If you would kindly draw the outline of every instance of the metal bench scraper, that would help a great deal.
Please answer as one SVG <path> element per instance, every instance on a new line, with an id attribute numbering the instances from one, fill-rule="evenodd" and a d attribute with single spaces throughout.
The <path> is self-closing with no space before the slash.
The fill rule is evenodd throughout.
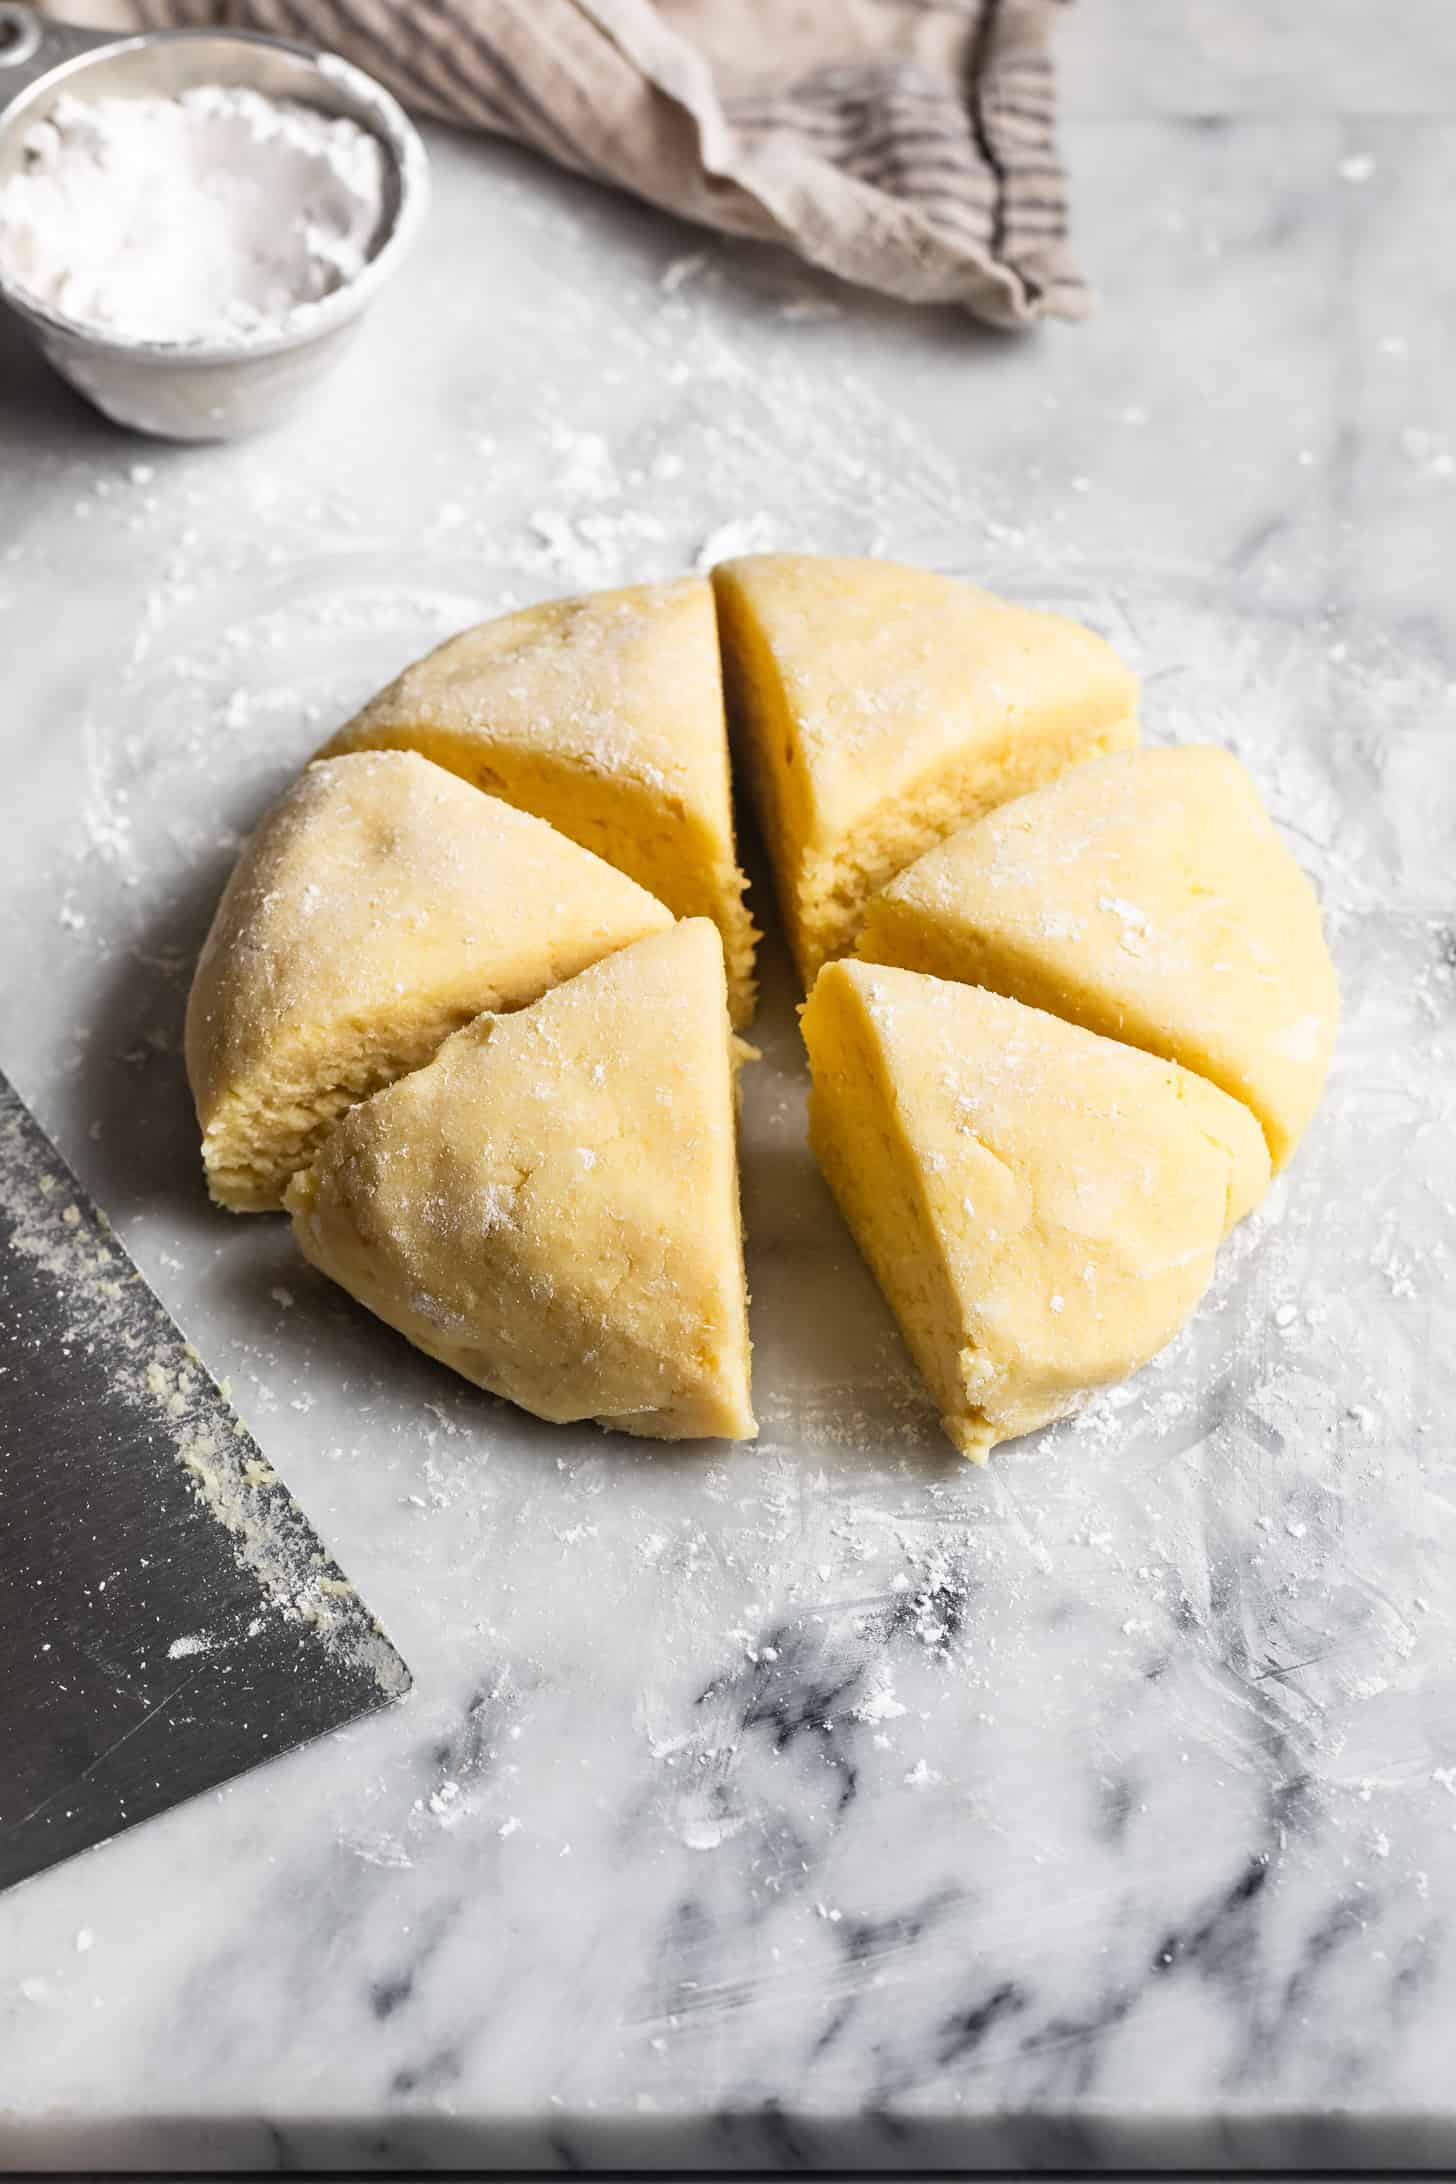
<path id="1" fill-rule="evenodd" d="M 0 1074 L 0 1889 L 404 1694 L 410 1674 L 98 1210 Z"/>

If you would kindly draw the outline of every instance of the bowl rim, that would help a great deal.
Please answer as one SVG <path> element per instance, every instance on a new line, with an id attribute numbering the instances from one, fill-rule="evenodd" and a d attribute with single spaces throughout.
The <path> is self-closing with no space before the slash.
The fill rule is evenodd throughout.
<path id="1" fill-rule="evenodd" d="M 294 323 L 282 333 L 209 342 L 163 341 L 119 335 L 51 308 L 0 272 L 0 299 L 41 334 L 122 360 L 180 367 L 236 366 L 303 347 L 356 317 L 398 265 L 423 221 L 429 198 L 428 161 L 421 135 L 395 96 L 366 70 L 329 50 L 267 33 L 198 26 L 118 35 L 61 60 L 30 82 L 0 114 L 0 139 L 24 126 L 38 98 L 73 76 L 82 77 L 97 64 L 129 51 L 203 42 L 284 52 L 350 91 L 367 113 L 347 116 L 373 132 L 396 172 L 397 202 L 384 238 L 358 273 L 325 297 L 297 306 Z"/>

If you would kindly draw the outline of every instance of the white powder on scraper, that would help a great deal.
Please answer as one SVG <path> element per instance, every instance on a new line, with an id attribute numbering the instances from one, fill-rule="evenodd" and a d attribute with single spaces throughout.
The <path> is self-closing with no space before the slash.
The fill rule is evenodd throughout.
<path id="1" fill-rule="evenodd" d="M 178 96 L 86 101 L 66 95 L 25 136 L 23 168 L 0 190 L 0 270 L 14 287 L 74 322 L 120 339 L 198 345 L 268 337 L 288 331 L 300 314 L 354 278 L 366 264 L 382 213 L 384 164 L 378 140 L 357 124 L 239 87 L 199 86 Z"/>

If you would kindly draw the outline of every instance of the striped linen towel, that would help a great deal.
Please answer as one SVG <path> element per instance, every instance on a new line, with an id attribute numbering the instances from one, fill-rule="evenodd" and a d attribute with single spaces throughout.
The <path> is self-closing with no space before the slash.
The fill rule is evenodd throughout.
<path id="1" fill-rule="evenodd" d="M 737 235 L 778 241 L 844 279 L 909 300 L 958 304 L 998 328 L 1023 328 L 1045 315 L 1081 318 L 1091 302 L 1067 247 L 1066 178 L 1056 153 L 1051 21 L 1062 0 L 90 0 L 57 11 L 143 26 L 220 24 L 264 30 L 337 50 L 383 80 L 415 111 L 518 139 L 572 170 L 618 185 L 682 217 Z"/>

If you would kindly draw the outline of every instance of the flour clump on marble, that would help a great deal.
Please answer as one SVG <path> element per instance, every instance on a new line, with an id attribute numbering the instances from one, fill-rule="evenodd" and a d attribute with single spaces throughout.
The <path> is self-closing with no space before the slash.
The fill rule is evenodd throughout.
<path id="1" fill-rule="evenodd" d="M 83 99 L 64 94 L 24 138 L 24 165 L 0 191 L 0 272 L 36 303 L 113 339 L 197 346 L 285 335 L 306 311 L 354 279 L 365 266 L 383 213 L 384 160 L 379 142 L 355 122 L 235 86 L 201 85 L 173 97 Z"/>

